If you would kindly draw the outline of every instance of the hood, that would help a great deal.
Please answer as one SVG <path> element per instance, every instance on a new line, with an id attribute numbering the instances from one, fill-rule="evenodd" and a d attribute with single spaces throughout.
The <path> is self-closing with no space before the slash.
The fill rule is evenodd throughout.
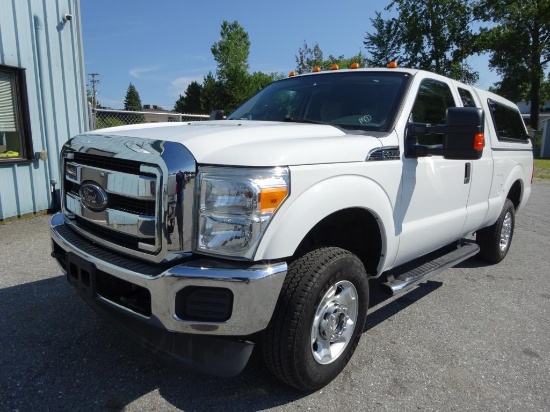
<path id="1" fill-rule="evenodd" d="M 186 146 L 200 164 L 255 166 L 279 166 L 364 161 L 367 155 L 372 149 L 382 147 L 378 138 L 387 134 L 372 132 L 372 136 L 361 134 L 348 134 L 338 128 L 328 125 L 256 121 L 223 120 L 185 123 L 156 123 L 117 127 L 92 131 L 87 134 L 135 137 L 178 142 Z"/>

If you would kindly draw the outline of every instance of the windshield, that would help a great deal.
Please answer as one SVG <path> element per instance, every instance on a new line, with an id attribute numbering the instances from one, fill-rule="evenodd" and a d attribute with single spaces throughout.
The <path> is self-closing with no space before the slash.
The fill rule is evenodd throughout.
<path id="1" fill-rule="evenodd" d="M 352 72 L 331 72 L 308 76 L 292 77 L 273 83 L 258 93 L 230 115 L 227 119 L 271 121 L 285 121 L 327 124 L 350 130 L 378 131 L 386 132 L 391 126 L 410 77 L 409 73 L 395 72 L 354 71 Z"/>

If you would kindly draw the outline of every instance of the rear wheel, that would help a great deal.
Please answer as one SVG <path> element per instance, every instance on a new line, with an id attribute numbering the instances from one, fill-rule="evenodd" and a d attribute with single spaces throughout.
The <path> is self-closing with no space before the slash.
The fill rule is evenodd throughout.
<path id="1" fill-rule="evenodd" d="M 476 240 L 480 247 L 480 257 L 485 260 L 492 263 L 500 263 L 506 256 L 510 247 L 513 235 L 515 223 L 515 207 L 511 200 L 507 199 L 504 205 L 498 220 L 491 226 L 485 228 L 477 232 L 476 236 Z"/>
<path id="2" fill-rule="evenodd" d="M 350 252 L 337 248 L 320 248 L 309 253 L 291 263 L 271 323 L 263 335 L 262 342 L 263 353 L 266 364 L 277 377 L 293 387 L 303 390 L 316 390 L 326 385 L 338 375 L 348 362 L 356 348 L 363 331 L 368 307 L 368 279 L 363 265 L 359 259 Z"/>

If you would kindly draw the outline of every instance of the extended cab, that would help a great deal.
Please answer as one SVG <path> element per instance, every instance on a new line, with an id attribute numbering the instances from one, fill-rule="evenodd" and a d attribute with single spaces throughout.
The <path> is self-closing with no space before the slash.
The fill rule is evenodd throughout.
<path id="1" fill-rule="evenodd" d="M 223 121 L 133 125 L 93 131 L 72 138 L 61 151 L 62 210 L 51 219 L 52 254 L 83 298 L 98 312 L 139 337 L 148 345 L 195 369 L 224 376 L 234 376 L 244 368 L 255 343 L 260 342 L 266 364 L 277 377 L 299 389 L 314 390 L 330 382 L 348 363 L 362 335 L 368 308 L 369 279 L 374 278 L 390 293 L 400 293 L 442 270 L 476 254 L 489 262 L 499 263 L 510 250 L 516 213 L 529 199 L 533 167 L 532 147 L 517 106 L 501 97 L 429 72 L 406 69 L 360 69 L 323 72 L 290 77 L 267 86 Z"/>

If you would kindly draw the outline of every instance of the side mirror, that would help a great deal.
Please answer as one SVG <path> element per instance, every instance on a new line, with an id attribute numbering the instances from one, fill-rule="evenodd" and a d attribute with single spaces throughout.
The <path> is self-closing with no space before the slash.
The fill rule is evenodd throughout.
<path id="1" fill-rule="evenodd" d="M 469 107 L 454 107 L 448 109 L 446 115 L 446 125 L 442 126 L 431 126 L 430 124 L 414 123 L 409 123 L 407 128 L 406 145 L 406 157 L 442 156 L 447 159 L 466 160 L 475 160 L 481 158 L 484 146 L 484 113 L 482 109 Z M 418 144 L 417 136 L 428 134 L 444 134 L 443 145 L 431 146 Z"/>
<path id="2" fill-rule="evenodd" d="M 447 159 L 470 160 L 475 160 L 481 158 L 484 145 L 484 113 L 482 109 L 469 107 L 466 108 L 462 107 L 449 108 L 446 115 L 447 121 L 443 148 L 444 152 L 443 156 Z"/>
<path id="3" fill-rule="evenodd" d="M 210 114 L 209 120 L 221 120 L 225 119 L 225 115 L 223 110 L 213 110 Z"/>

